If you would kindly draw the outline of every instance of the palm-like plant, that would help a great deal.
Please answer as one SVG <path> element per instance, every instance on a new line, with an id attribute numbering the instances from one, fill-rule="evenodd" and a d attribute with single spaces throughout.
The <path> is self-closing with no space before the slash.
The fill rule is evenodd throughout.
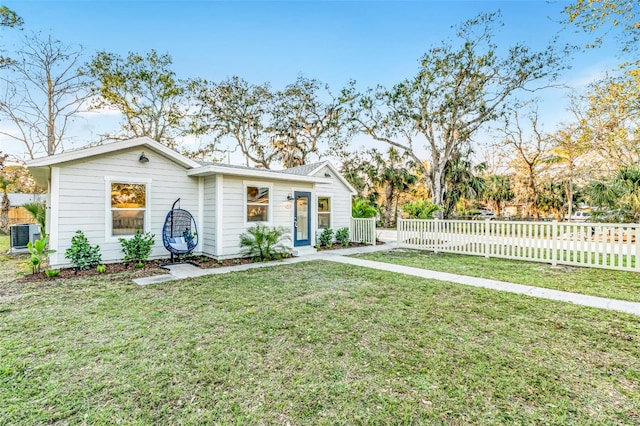
<path id="1" fill-rule="evenodd" d="M 543 211 L 553 213 L 559 221 L 561 220 L 566 200 L 566 195 L 564 186 L 561 183 L 550 181 L 544 183 L 540 188 L 539 206 Z"/>
<path id="2" fill-rule="evenodd" d="M 283 244 L 283 241 L 290 239 L 286 231 L 280 227 L 271 227 L 264 225 L 256 225 L 249 228 L 246 233 L 241 234 L 240 239 L 240 246 L 243 250 L 244 255 L 255 259 L 261 261 L 280 259 L 288 255 L 290 251 L 288 247 Z"/>
<path id="3" fill-rule="evenodd" d="M 46 207 L 45 203 L 41 202 L 29 202 L 22 205 L 23 208 L 28 211 L 40 226 L 41 228 L 41 233 L 43 236 L 46 235 Z"/>
<path id="4" fill-rule="evenodd" d="M 500 175 L 491 175 L 486 179 L 483 194 L 483 198 L 495 207 L 495 212 L 497 216 L 501 216 L 504 204 L 510 201 L 514 198 L 514 194 L 511 188 L 511 183 L 508 176 Z"/>
<path id="5" fill-rule="evenodd" d="M 481 172 L 485 166 L 484 164 L 473 166 L 466 156 L 461 153 L 456 153 L 451 160 L 447 162 L 447 166 L 445 178 L 445 188 L 443 208 L 445 218 L 451 215 L 459 201 L 463 199 L 472 200 L 478 197 L 482 192 L 484 188 L 484 179 L 476 175 L 477 172 Z"/>
<path id="6" fill-rule="evenodd" d="M 370 204 L 368 200 L 364 199 L 358 199 L 353 203 L 352 208 L 352 217 L 357 218 L 371 218 L 376 216 L 377 210 Z"/>
<path id="7" fill-rule="evenodd" d="M 636 222 L 640 220 L 640 167 L 629 166 L 620 170 L 609 182 L 592 182 L 587 189 L 587 198 L 591 204 L 600 207 L 604 207 L 618 209 L 626 221 Z"/>
<path id="8" fill-rule="evenodd" d="M 434 204 L 429 200 L 423 200 L 405 204 L 402 208 L 403 211 L 408 214 L 410 219 L 434 219 L 434 212 L 441 210 L 441 209 L 438 205 Z"/>

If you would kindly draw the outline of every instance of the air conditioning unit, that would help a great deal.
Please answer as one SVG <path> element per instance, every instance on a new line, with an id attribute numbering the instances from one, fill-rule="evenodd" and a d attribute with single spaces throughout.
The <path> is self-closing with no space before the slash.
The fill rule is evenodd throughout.
<path id="1" fill-rule="evenodd" d="M 19 224 L 10 226 L 10 238 L 11 252 L 15 249 L 26 249 L 29 241 L 33 242 L 41 238 L 40 226 L 36 224 Z"/>

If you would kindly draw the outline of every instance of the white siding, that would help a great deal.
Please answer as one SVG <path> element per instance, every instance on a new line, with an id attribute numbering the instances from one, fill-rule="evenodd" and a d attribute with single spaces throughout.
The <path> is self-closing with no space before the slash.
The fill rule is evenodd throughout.
<path id="1" fill-rule="evenodd" d="M 331 205 L 332 216 L 331 221 L 333 230 L 336 231 L 341 228 L 350 227 L 351 207 L 352 196 L 348 188 L 336 177 L 334 172 L 329 167 L 325 166 L 313 175 L 317 177 L 326 177 L 325 173 L 330 174 L 331 184 L 316 183 L 316 193 L 319 195 L 327 195 L 331 196 L 332 207 Z M 317 209 L 317 200 L 315 204 L 315 209 Z"/>
<path id="2" fill-rule="evenodd" d="M 216 226 L 216 202 L 216 176 L 206 176 L 204 183 L 204 229 L 200 231 L 203 238 L 203 253 L 214 256 L 216 253 L 216 240 L 215 236 Z"/>
<path id="3" fill-rule="evenodd" d="M 181 198 L 180 207 L 190 211 L 198 224 L 198 178 L 186 177 L 185 168 L 148 149 L 145 154 L 149 159 L 149 163 L 140 163 L 138 159 L 141 149 L 136 148 L 61 165 L 59 176 L 58 216 L 57 263 L 53 267 L 69 264 L 64 255 L 76 230 L 83 230 L 91 245 L 100 244 L 103 262 L 113 262 L 122 259 L 121 245 L 116 238 L 106 236 L 106 210 L 110 208 L 107 202 L 105 176 L 113 177 L 123 181 L 132 180 L 149 180 L 147 205 L 150 231 L 155 235 L 155 243 L 151 256 L 155 258 L 169 256 L 162 242 L 162 229 L 166 215 L 176 198 Z"/>
<path id="4" fill-rule="evenodd" d="M 287 195 L 297 191 L 306 191 L 311 192 L 313 201 L 315 199 L 313 183 L 304 183 L 288 181 L 274 181 L 227 176 L 224 179 L 223 227 L 224 231 L 223 242 L 223 257 L 230 257 L 237 256 L 240 252 L 239 241 L 240 235 L 253 224 L 247 224 L 245 216 L 245 183 L 258 183 L 268 185 L 272 188 L 270 196 L 271 215 L 268 225 L 282 227 L 291 235 L 293 220 L 293 209 L 292 202 L 287 200 Z M 312 220 L 312 236 L 315 232 L 315 220 Z M 315 217 L 316 209 L 312 203 L 312 217 Z M 292 240 L 288 244 L 292 246 Z"/>

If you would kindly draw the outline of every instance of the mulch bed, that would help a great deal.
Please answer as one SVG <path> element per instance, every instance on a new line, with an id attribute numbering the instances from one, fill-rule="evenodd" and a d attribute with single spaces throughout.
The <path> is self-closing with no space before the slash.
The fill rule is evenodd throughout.
<path id="1" fill-rule="evenodd" d="M 317 251 L 333 250 L 344 249 L 360 247 L 366 247 L 372 245 L 370 244 L 351 242 L 348 247 L 344 247 L 341 245 L 333 243 L 332 246 L 328 248 L 324 246 L 316 246 Z M 385 244 L 384 242 L 380 241 L 376 241 L 376 245 L 380 245 Z"/>
<path id="2" fill-rule="evenodd" d="M 118 274 L 122 274 L 127 278 L 133 279 L 138 278 L 169 273 L 166 269 L 161 268 L 160 265 L 169 261 L 165 259 L 163 260 L 151 260 L 144 263 L 144 268 L 135 268 L 132 262 L 128 264 L 122 263 L 114 263 L 106 264 L 106 272 L 99 274 L 95 268 L 87 270 L 79 270 L 77 271 L 73 268 L 61 268 L 58 276 L 51 278 L 47 277 L 43 271 L 38 274 L 27 274 L 17 280 L 20 282 L 53 281 L 64 279 L 87 278 L 97 276 L 104 276 Z"/>
<path id="3" fill-rule="evenodd" d="M 61 268 L 58 276 L 51 278 L 47 277 L 43 271 L 38 274 L 26 274 L 17 281 L 22 282 L 53 281 L 64 279 L 85 278 L 118 274 L 122 274 L 127 278 L 132 279 L 168 273 L 167 269 L 163 268 L 161 265 L 170 263 L 170 258 L 153 260 L 145 262 L 143 268 L 135 268 L 133 263 L 112 263 L 106 264 L 106 272 L 99 274 L 95 268 L 87 270 L 79 270 L 77 271 L 73 268 Z M 237 258 L 218 260 L 203 255 L 201 256 L 190 256 L 182 261 L 192 264 L 203 269 L 220 268 L 248 264 L 256 262 L 251 258 Z M 333 250 L 337 250 L 345 248 L 364 247 L 370 245 L 361 243 L 350 243 L 349 247 L 344 247 L 338 244 L 333 244 L 331 248 L 323 247 L 317 247 L 317 251 Z M 384 244 L 378 240 L 377 245 Z"/>

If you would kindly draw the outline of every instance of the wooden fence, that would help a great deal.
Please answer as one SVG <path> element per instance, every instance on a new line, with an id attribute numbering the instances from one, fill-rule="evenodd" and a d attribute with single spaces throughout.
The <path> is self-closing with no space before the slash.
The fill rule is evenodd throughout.
<path id="1" fill-rule="evenodd" d="M 376 244 L 376 225 L 375 218 L 351 218 L 350 225 L 350 238 L 352 242 L 355 242 L 371 244 Z"/>
<path id="2" fill-rule="evenodd" d="M 29 223 L 36 223 L 36 221 L 30 213 L 22 207 L 10 207 L 8 216 L 9 220 L 9 225 Z"/>
<path id="3" fill-rule="evenodd" d="M 414 220 L 398 219 L 397 234 L 398 247 L 482 256 L 487 258 L 494 257 L 558 264 L 640 272 L 640 224 L 577 223 L 543 222 L 509 222 L 488 220 Z"/>

